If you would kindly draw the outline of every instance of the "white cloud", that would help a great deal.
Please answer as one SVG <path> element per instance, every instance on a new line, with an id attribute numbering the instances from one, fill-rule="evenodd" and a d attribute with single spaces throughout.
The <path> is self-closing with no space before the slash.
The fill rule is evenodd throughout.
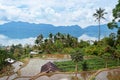
<path id="1" fill-rule="evenodd" d="M 78 41 L 82 40 L 86 41 L 90 40 L 88 41 L 94 41 L 98 39 L 95 37 L 91 37 L 85 34 L 84 34 L 78 38 Z"/>
<path id="2" fill-rule="evenodd" d="M 32 38 L 19 39 L 12 39 L 4 35 L 0 34 L 0 45 L 6 46 L 14 44 L 15 45 L 19 44 L 26 45 L 27 44 L 32 45 L 36 44 L 34 43 L 36 39 L 37 38 L 33 38 L 31 37 Z M 90 40 L 88 41 L 94 41 L 98 39 L 95 37 L 91 37 L 85 34 L 84 34 L 78 38 L 78 41 L 82 40 L 86 41 Z"/>
<path id="3" fill-rule="evenodd" d="M 98 24 L 94 22 L 94 19 L 92 15 L 95 11 L 95 9 L 99 8 L 100 7 L 105 8 L 106 10 L 109 14 L 106 16 L 107 20 L 102 23 L 106 23 L 111 20 L 112 16 L 112 10 L 117 3 L 117 0 L 83 0 L 0 0 L 0 15 L 3 17 L 0 17 L 0 24 L 2 24 L 2 22 L 11 21 L 20 21 L 34 23 L 44 23 L 56 25 L 77 25 L 75 24 L 82 26 L 80 27 L 85 27 L 89 25 L 91 25 Z"/>
<path id="4" fill-rule="evenodd" d="M 19 44 L 26 45 L 27 44 L 34 45 L 34 42 L 36 38 L 32 38 L 18 39 L 11 39 L 6 36 L 0 34 L 0 44 L 6 46 L 14 44 L 15 45 Z"/>

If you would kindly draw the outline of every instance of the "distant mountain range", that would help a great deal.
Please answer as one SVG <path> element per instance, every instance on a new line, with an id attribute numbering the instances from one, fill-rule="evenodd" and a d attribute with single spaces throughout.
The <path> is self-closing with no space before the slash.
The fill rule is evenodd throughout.
<path id="1" fill-rule="evenodd" d="M 0 26 L 0 34 L 7 36 L 10 38 L 16 39 L 20 39 L 32 37 L 36 37 L 40 34 L 42 34 L 46 37 L 48 37 L 48 34 L 51 33 L 55 34 L 55 33 L 59 32 L 72 35 L 72 36 L 79 37 L 84 34 L 85 34 L 92 37 L 97 37 L 98 35 L 98 28 L 97 24 L 96 26 L 89 26 L 85 28 L 84 29 L 77 25 L 67 26 L 56 26 L 49 24 L 36 24 L 24 22 L 11 22 L 1 25 Z M 107 25 L 105 24 L 106 25 L 101 25 L 101 36 L 108 36 L 111 32 L 115 32 L 117 30 L 112 30 L 108 29 Z"/>

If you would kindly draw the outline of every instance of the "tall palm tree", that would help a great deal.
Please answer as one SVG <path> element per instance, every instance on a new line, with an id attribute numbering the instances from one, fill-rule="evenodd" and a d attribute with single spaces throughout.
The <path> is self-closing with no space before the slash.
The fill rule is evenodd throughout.
<path id="1" fill-rule="evenodd" d="M 94 21 L 98 21 L 99 25 L 98 32 L 98 42 L 100 39 L 100 33 L 101 33 L 100 29 L 101 19 L 105 19 L 104 15 L 108 13 L 104 12 L 105 10 L 106 9 L 98 8 L 100 9 L 96 9 L 96 12 L 92 15 L 97 19 Z"/>

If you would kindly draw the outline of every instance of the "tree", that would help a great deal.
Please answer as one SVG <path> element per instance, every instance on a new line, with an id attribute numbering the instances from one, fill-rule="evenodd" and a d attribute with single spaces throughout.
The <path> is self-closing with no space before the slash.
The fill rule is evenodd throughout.
<path id="1" fill-rule="evenodd" d="M 113 21 L 108 23 L 108 27 L 109 29 L 118 28 L 118 31 L 120 27 L 119 26 L 117 23 L 120 22 L 120 0 L 119 0 L 117 5 L 116 6 L 112 11 L 114 19 L 112 20 Z"/>
<path id="2" fill-rule="evenodd" d="M 6 50 L 2 49 L 0 49 L 0 72 L 1 74 L 1 70 L 7 65 L 9 64 L 5 61 L 5 59 L 13 57 L 12 56 L 12 54 L 9 54 Z"/>
<path id="3" fill-rule="evenodd" d="M 115 44 L 116 40 L 116 36 L 115 33 L 112 33 L 108 36 L 110 37 L 106 37 L 102 39 L 102 41 L 105 46 L 108 45 L 112 47 L 114 47 L 116 43 Z"/>
<path id="4" fill-rule="evenodd" d="M 81 52 L 82 51 L 76 51 L 72 53 L 71 56 L 72 61 L 75 62 L 76 66 L 75 64 L 75 68 L 76 74 L 75 72 L 75 77 L 77 77 L 78 69 L 78 62 L 83 61 L 83 56 Z"/>
<path id="5" fill-rule="evenodd" d="M 100 8 L 98 9 L 97 9 L 95 13 L 92 15 L 96 18 L 96 22 L 97 20 L 99 24 L 98 33 L 98 41 L 100 41 L 100 33 L 101 33 L 100 29 L 101 19 L 105 19 L 104 15 L 108 13 L 104 12 L 106 10 L 101 8 Z"/>
<path id="6" fill-rule="evenodd" d="M 50 44 L 53 43 L 53 34 L 51 32 L 49 35 L 49 42 Z"/>
<path id="7" fill-rule="evenodd" d="M 108 66 L 108 61 L 111 57 L 111 56 L 110 52 L 107 52 L 103 54 L 100 56 L 104 59 L 105 63 L 105 68 L 109 67 Z"/>
<path id="8" fill-rule="evenodd" d="M 118 3 L 112 11 L 113 15 L 114 18 L 113 18 L 112 22 L 109 22 L 108 24 L 108 28 L 111 29 L 117 28 L 118 29 L 117 34 L 116 38 L 117 37 L 115 44 L 115 49 L 116 49 L 113 56 L 115 56 L 117 57 L 118 61 L 119 64 L 120 55 L 119 51 L 120 52 L 118 48 L 119 45 L 120 47 L 120 23 L 119 25 L 120 21 L 120 0 L 118 0 Z M 116 55 L 117 55 L 118 56 L 116 56 Z"/>
<path id="9" fill-rule="evenodd" d="M 88 69 L 88 65 L 86 60 L 84 60 L 82 64 L 82 69 L 83 71 L 87 71 Z"/>
<path id="10" fill-rule="evenodd" d="M 118 27 L 118 26 L 116 22 L 115 21 L 114 19 L 113 21 L 108 23 L 107 25 L 109 29 L 119 28 Z"/>
<path id="11" fill-rule="evenodd" d="M 113 9 L 113 17 L 114 17 L 114 19 L 118 19 L 118 21 L 120 21 L 120 0 L 118 1 L 118 3 L 115 8 Z M 119 18 L 119 19 L 118 19 Z"/>
<path id="12" fill-rule="evenodd" d="M 43 40 L 43 36 L 44 35 L 40 34 L 35 41 L 35 43 L 39 45 L 42 44 Z"/>

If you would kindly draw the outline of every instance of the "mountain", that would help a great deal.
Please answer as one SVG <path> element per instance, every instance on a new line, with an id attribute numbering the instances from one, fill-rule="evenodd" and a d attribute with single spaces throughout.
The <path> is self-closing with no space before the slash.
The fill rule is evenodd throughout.
<path id="1" fill-rule="evenodd" d="M 89 26 L 85 28 L 84 29 L 84 33 L 89 36 L 96 37 L 98 37 L 98 25 L 94 26 L 96 25 L 92 26 Z M 117 31 L 117 29 L 113 29 L 113 30 L 107 28 L 109 27 L 105 24 L 103 25 L 101 25 L 100 29 L 101 33 L 101 37 L 103 37 L 107 36 L 111 33 L 116 33 Z"/>
<path id="2" fill-rule="evenodd" d="M 34 24 L 23 22 L 11 22 L 9 23 L 5 23 L 7 24 L 0 25 L 0 34 L 3 34 L 11 38 L 15 38 L 19 39 L 23 38 L 34 37 L 39 36 L 37 35 L 42 34 L 46 37 L 47 37 L 49 33 L 53 33 L 54 34 L 58 32 L 64 33 L 68 33 L 74 36 L 78 37 L 78 34 L 82 34 L 83 33 L 81 28 L 80 27 L 76 25 L 72 26 L 57 26 L 57 27 L 53 25 L 49 24 Z"/>
<path id="3" fill-rule="evenodd" d="M 9 37 L 10 38 L 16 39 L 20 39 L 32 37 L 36 37 L 40 34 L 42 34 L 46 37 L 48 37 L 48 34 L 51 33 L 55 34 L 55 33 L 59 32 L 67 34 L 69 33 L 71 35 L 76 37 L 80 37 L 81 35 L 86 34 L 93 37 L 97 37 L 98 35 L 98 27 L 96 26 L 88 26 L 88 27 L 83 29 L 79 26 L 78 25 L 66 26 L 56 26 L 49 24 L 38 24 L 23 22 L 11 22 L 1 25 L 0 26 L 0 34 L 2 34 Z M 112 30 L 109 30 L 107 27 L 107 25 L 101 25 L 101 31 L 102 35 L 101 33 L 102 36 L 106 36 L 112 32 Z"/>

